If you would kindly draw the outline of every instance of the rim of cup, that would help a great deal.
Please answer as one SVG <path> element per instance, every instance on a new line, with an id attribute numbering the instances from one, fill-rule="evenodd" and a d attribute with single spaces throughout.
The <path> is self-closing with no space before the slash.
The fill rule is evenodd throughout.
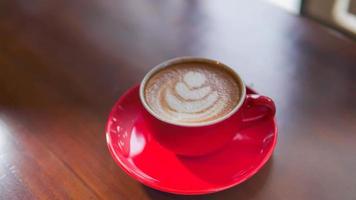
<path id="1" fill-rule="evenodd" d="M 153 116 L 157 119 L 163 122 L 174 125 L 178 126 L 187 127 L 199 127 L 211 125 L 221 122 L 230 117 L 239 110 L 243 103 L 246 97 L 246 88 L 244 82 L 236 71 L 227 65 L 219 61 L 211 59 L 200 57 L 190 57 L 186 56 L 184 57 L 177 57 L 163 62 L 157 65 L 153 68 L 145 75 L 140 84 L 139 93 L 140 99 L 145 109 Z M 144 93 L 145 87 L 148 80 L 157 72 L 172 65 L 182 63 L 187 62 L 201 62 L 210 64 L 214 64 L 212 65 L 222 67 L 227 70 L 233 74 L 241 87 L 241 92 L 240 96 L 239 101 L 230 112 L 222 116 L 210 121 L 204 122 L 190 123 L 178 122 L 171 120 L 166 119 L 155 112 L 151 108 L 146 101 Z"/>

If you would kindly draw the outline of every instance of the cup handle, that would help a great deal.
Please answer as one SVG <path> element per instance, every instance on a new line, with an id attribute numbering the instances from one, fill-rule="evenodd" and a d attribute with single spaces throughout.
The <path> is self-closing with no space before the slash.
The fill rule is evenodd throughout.
<path id="1" fill-rule="evenodd" d="M 268 97 L 259 95 L 257 94 L 248 94 L 246 97 L 245 107 L 243 110 L 243 116 L 242 118 L 243 126 L 247 126 L 254 122 L 268 118 L 272 118 L 275 116 L 276 110 L 273 100 Z M 255 110 L 255 112 L 252 112 L 254 108 L 258 107 L 263 108 L 265 109 L 263 111 L 259 110 Z"/>

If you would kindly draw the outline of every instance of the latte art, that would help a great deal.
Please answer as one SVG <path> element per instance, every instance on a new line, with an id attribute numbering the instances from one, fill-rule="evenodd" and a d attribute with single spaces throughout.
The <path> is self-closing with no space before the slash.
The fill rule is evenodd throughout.
<path id="1" fill-rule="evenodd" d="M 184 65 L 174 66 L 161 70 L 152 76 L 148 81 L 145 88 L 145 97 L 148 104 L 154 112 L 166 119 L 177 122 L 190 123 L 204 122 L 216 119 L 226 114 L 232 110 L 238 101 L 240 92 L 238 85 L 234 77 L 230 74 L 226 70 L 200 63 L 183 64 Z"/>
<path id="2" fill-rule="evenodd" d="M 201 88 L 193 89 L 190 88 L 202 86 L 205 81 L 205 75 L 195 72 L 189 72 L 185 74 L 183 79 L 186 83 L 180 82 L 177 83 L 175 89 L 175 93 L 180 96 L 176 97 L 169 87 L 167 90 L 164 99 L 168 105 L 170 109 L 180 113 L 188 113 L 186 114 L 192 113 L 195 118 L 195 113 L 200 113 L 205 111 L 213 106 L 217 101 L 219 97 L 216 91 L 211 91 L 211 86 L 205 86 Z M 180 100 L 179 98 L 180 97 L 184 99 Z M 192 99 L 194 101 L 188 101 Z"/>

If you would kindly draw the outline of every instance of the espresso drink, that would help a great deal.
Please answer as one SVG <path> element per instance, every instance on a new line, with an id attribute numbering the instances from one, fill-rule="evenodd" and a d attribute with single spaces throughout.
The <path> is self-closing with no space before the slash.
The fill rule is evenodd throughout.
<path id="1" fill-rule="evenodd" d="M 188 124 L 203 123 L 215 120 L 227 114 L 234 109 L 240 99 L 241 91 L 241 84 L 233 73 L 222 66 L 210 63 L 194 61 L 195 62 L 183 62 L 166 67 L 158 71 L 152 75 L 145 85 L 144 92 L 144 97 L 150 109 L 162 118 L 175 123 L 182 124 Z"/>

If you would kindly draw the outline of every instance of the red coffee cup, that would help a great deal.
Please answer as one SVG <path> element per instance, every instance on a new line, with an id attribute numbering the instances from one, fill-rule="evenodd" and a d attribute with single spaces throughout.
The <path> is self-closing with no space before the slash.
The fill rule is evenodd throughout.
<path id="1" fill-rule="evenodd" d="M 145 112 L 145 119 L 152 134 L 161 145 L 166 148 L 179 155 L 186 156 L 201 156 L 216 151 L 224 146 L 228 142 L 232 140 L 240 130 L 248 126 L 252 126 L 260 121 L 269 118 L 273 118 L 275 114 L 275 106 L 273 101 L 269 97 L 253 94 L 246 94 L 246 86 L 238 74 L 231 68 L 221 62 L 205 58 L 191 57 L 180 57 L 163 62 L 146 74 L 140 85 L 140 99 L 147 112 Z M 239 100 L 231 111 L 225 115 L 206 122 L 192 123 L 180 123 L 163 117 L 153 111 L 147 103 L 144 94 L 144 89 L 147 82 L 153 74 L 162 69 L 173 65 L 186 62 L 203 62 L 218 67 L 224 68 L 233 74 L 241 87 L 240 97 Z"/>

